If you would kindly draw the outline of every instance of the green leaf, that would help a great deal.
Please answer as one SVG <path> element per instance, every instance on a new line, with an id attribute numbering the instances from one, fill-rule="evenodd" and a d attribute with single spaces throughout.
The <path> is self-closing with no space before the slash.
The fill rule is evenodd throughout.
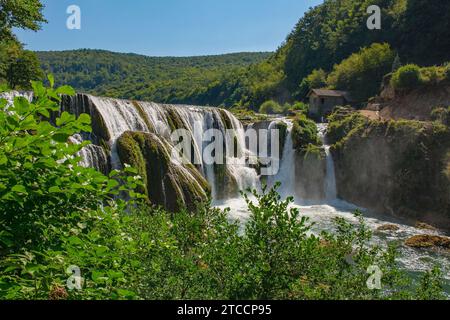
<path id="1" fill-rule="evenodd" d="M 22 185 L 16 185 L 10 190 L 17 193 L 28 194 L 26 188 Z"/>
<path id="2" fill-rule="evenodd" d="M 49 81 L 51 89 L 52 88 L 54 87 L 54 78 L 53 74 L 48 74 L 47 77 Z"/>
<path id="3" fill-rule="evenodd" d="M 110 188 L 114 188 L 119 185 L 118 181 L 111 179 L 110 179 L 107 184 L 107 187 Z"/>
<path id="4" fill-rule="evenodd" d="M 52 186 L 54 187 L 50 187 L 49 190 L 50 193 L 60 193 L 61 191 L 61 189 L 57 186 Z"/>
<path id="5" fill-rule="evenodd" d="M 50 114 L 48 110 L 46 109 L 42 109 L 38 110 L 38 113 L 47 118 L 50 118 Z"/>
<path id="6" fill-rule="evenodd" d="M 29 101 L 25 98 L 21 96 L 18 96 L 14 98 L 14 106 L 15 110 L 19 115 L 26 114 L 30 109 L 30 105 Z"/>
<path id="7" fill-rule="evenodd" d="M 67 95 L 68 95 L 72 96 L 76 94 L 75 90 L 71 87 L 69 86 L 62 86 L 58 88 L 57 88 L 55 92 L 58 94 Z"/>
<path id="8" fill-rule="evenodd" d="M 70 136 L 70 134 L 61 133 L 57 133 L 52 136 L 53 140 L 55 140 L 57 142 L 63 143 L 67 142 L 67 141 Z"/>
<path id="9" fill-rule="evenodd" d="M 56 125 L 59 126 L 63 125 L 63 124 L 71 122 L 75 120 L 75 116 L 74 116 L 69 113 L 65 111 L 61 114 L 61 117 L 57 118 L 56 121 Z"/>
<path id="10" fill-rule="evenodd" d="M 7 159 L 6 155 L 2 154 L 0 154 L 0 165 L 6 164 L 7 163 Z"/>
<path id="11" fill-rule="evenodd" d="M 68 239 L 68 242 L 73 245 L 83 245 L 83 241 L 80 238 L 73 236 Z"/>
<path id="12" fill-rule="evenodd" d="M 35 97 L 39 98 L 43 98 L 44 97 L 46 92 L 46 88 L 43 86 L 42 82 L 36 81 L 32 81 L 32 86 Z"/>

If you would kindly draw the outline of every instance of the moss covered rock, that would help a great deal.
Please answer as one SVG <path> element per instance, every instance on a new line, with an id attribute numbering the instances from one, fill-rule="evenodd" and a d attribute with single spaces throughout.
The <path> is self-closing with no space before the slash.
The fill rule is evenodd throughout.
<path id="1" fill-rule="evenodd" d="M 441 236 L 431 235 L 418 235 L 411 237 L 405 241 L 405 245 L 415 248 L 428 248 L 439 247 L 447 249 L 450 249 L 450 238 Z"/>
<path id="2" fill-rule="evenodd" d="M 381 232 L 392 231 L 398 231 L 400 229 L 399 226 L 392 224 L 384 224 L 386 225 L 379 226 L 377 229 L 377 231 L 383 231 Z"/>
<path id="3" fill-rule="evenodd" d="M 176 212 L 185 207 L 191 210 L 195 209 L 196 203 L 208 200 L 210 193 L 210 189 L 208 183 L 194 166 L 177 163 L 171 160 L 171 146 L 164 140 L 151 133 L 135 132 L 126 132 L 117 140 L 117 149 L 122 164 L 128 164 L 136 168 L 145 181 L 145 187 L 141 191 L 147 196 L 150 203 L 161 206 L 172 212 Z"/>

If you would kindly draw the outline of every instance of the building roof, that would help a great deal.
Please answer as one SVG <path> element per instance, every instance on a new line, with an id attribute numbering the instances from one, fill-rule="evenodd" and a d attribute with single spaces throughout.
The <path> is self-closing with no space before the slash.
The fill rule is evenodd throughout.
<path id="1" fill-rule="evenodd" d="M 335 90 L 321 89 L 311 89 L 309 93 L 308 92 L 308 97 L 313 93 L 320 97 L 342 97 L 348 100 L 349 95 L 348 92 L 344 91 Z"/>

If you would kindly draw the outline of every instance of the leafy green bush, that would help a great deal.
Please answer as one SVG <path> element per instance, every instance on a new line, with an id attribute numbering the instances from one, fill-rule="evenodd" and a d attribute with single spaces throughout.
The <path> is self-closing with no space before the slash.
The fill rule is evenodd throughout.
<path id="1" fill-rule="evenodd" d="M 309 145 L 317 146 L 321 146 L 322 143 L 319 137 L 316 124 L 313 120 L 309 119 L 304 115 L 300 114 L 294 119 L 294 123 L 292 133 L 294 148 L 306 151 Z"/>
<path id="2" fill-rule="evenodd" d="M 387 43 L 382 44 L 374 43 L 370 47 L 362 48 L 359 52 L 355 53 L 340 63 L 334 66 L 333 70 L 328 77 L 327 82 L 328 86 L 335 89 L 350 91 L 353 98 L 359 101 L 364 101 L 378 93 L 381 84 L 384 76 L 391 71 L 395 55 L 393 51 Z"/>
<path id="3" fill-rule="evenodd" d="M 301 102 L 297 102 L 292 105 L 291 110 L 295 111 L 299 111 L 303 113 L 303 114 L 307 114 L 309 110 L 309 105 L 305 103 Z"/>
<path id="4" fill-rule="evenodd" d="M 272 100 L 271 100 L 264 102 L 260 107 L 259 112 L 263 114 L 279 114 L 283 113 L 283 108 L 276 102 Z"/>
<path id="5" fill-rule="evenodd" d="M 391 80 L 391 84 L 395 89 L 404 90 L 410 90 L 415 88 L 419 86 L 422 82 L 422 80 L 419 66 L 413 64 L 409 64 L 399 68 L 393 75 Z"/>
<path id="6" fill-rule="evenodd" d="M 342 107 L 335 110 L 328 118 L 329 122 L 327 133 L 328 142 L 331 144 L 335 144 L 348 136 L 355 131 L 361 126 L 365 125 L 368 121 L 368 119 L 359 113 L 344 107 Z"/>
<path id="7" fill-rule="evenodd" d="M 77 117 L 63 111 L 53 124 L 47 121 L 59 112 L 60 95 L 75 93 L 70 87 L 53 88 L 53 77 L 49 76 L 50 88 L 46 88 L 39 82 L 33 82 L 34 97 L 32 103 L 23 97 L 17 96 L 10 106 L 5 99 L 0 99 L 0 219 L 2 227 L 0 234 L 0 297 L 9 299 L 20 298 L 48 298 L 53 294 L 53 298 L 66 296 L 67 292 L 62 285 L 68 277 L 66 270 L 71 264 L 83 267 L 92 280 L 87 280 L 83 297 L 121 296 L 119 291 L 125 281 L 123 272 L 130 268 L 130 261 L 126 261 L 124 256 L 119 258 L 117 249 L 128 244 L 121 239 L 117 213 L 125 211 L 127 205 L 133 205 L 134 198 L 140 196 L 131 191 L 142 182 L 133 176 L 136 172 L 131 168 L 126 168 L 124 174 L 114 171 L 110 174 L 116 178 L 111 180 L 93 169 L 78 166 L 80 159 L 77 154 L 89 141 L 79 145 L 68 143 L 68 138 L 77 132 L 91 132 L 89 115 L 83 114 Z M 116 197 L 122 192 L 128 192 L 131 200 L 128 204 Z M 111 274 L 109 280 L 96 281 L 97 275 L 102 274 L 102 270 Z"/>
<path id="8" fill-rule="evenodd" d="M 298 98 L 303 99 L 305 99 L 307 95 L 311 89 L 316 89 L 325 87 L 327 84 L 326 79 L 327 81 L 327 76 L 326 72 L 322 69 L 316 69 L 312 71 L 312 73 L 302 80 L 299 87 Z"/>
<path id="9" fill-rule="evenodd" d="M 446 76 L 445 73 L 445 66 L 430 66 L 432 67 L 427 67 L 421 68 L 421 77 L 424 84 L 428 84 L 435 85 L 444 80 Z"/>

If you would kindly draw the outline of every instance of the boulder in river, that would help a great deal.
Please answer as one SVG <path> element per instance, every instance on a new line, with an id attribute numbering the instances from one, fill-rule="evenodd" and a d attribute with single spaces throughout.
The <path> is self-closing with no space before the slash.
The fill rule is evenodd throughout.
<path id="1" fill-rule="evenodd" d="M 437 230 L 436 228 L 426 223 L 422 222 L 417 222 L 415 227 L 418 229 L 429 230 Z"/>
<path id="2" fill-rule="evenodd" d="M 386 225 L 379 226 L 377 229 L 377 231 L 398 231 L 400 229 L 399 226 L 392 224 L 384 224 Z"/>
<path id="3" fill-rule="evenodd" d="M 416 235 L 406 240 L 405 245 L 415 248 L 439 248 L 450 249 L 450 238 L 442 236 L 430 235 Z"/>

